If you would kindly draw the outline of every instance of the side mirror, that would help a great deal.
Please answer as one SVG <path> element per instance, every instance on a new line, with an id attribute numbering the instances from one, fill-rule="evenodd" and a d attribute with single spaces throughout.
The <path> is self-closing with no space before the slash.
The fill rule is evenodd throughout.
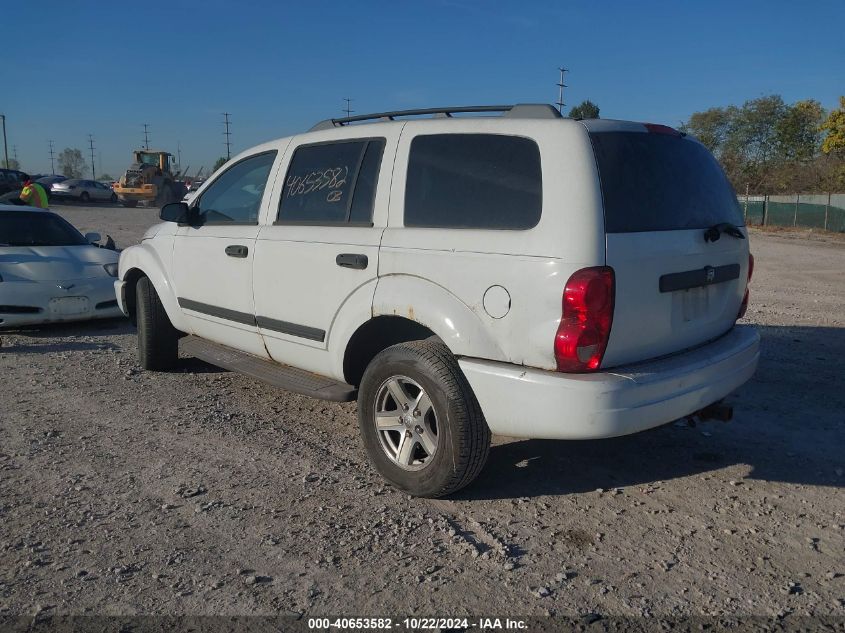
<path id="1" fill-rule="evenodd" d="M 160 220 L 182 224 L 188 223 L 191 215 L 190 209 L 186 203 L 182 202 L 174 202 L 163 205 L 160 211 Z"/>
<path id="2" fill-rule="evenodd" d="M 87 241 L 92 244 L 100 241 L 101 237 L 100 233 L 94 232 L 87 232 L 84 237 Z"/>

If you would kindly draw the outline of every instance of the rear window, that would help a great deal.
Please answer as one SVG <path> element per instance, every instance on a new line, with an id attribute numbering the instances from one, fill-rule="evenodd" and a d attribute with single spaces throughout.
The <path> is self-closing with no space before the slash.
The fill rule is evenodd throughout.
<path id="1" fill-rule="evenodd" d="M 541 219 L 542 185 L 539 148 L 534 141 L 523 137 L 486 134 L 444 134 L 419 136 L 412 140 L 408 167 L 405 202 L 404 225 L 410 227 L 438 227 L 494 229 L 530 229 Z"/>
<path id="2" fill-rule="evenodd" d="M 674 135 L 636 132 L 599 132 L 590 134 L 597 162 L 603 196 L 606 233 L 642 232 L 706 228 L 722 222 L 729 222 L 738 226 L 743 225 L 743 218 L 736 196 L 717 161 L 707 149 L 698 143 Z"/>

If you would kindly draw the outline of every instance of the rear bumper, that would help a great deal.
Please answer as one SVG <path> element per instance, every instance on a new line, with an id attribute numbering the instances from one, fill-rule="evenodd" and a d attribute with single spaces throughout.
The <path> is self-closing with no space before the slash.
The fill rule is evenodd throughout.
<path id="1" fill-rule="evenodd" d="M 756 369 L 759 358 L 759 336 L 754 326 L 736 326 L 728 333 L 707 345 L 663 359 L 621 367 L 595 374 L 566 374 L 462 357 L 459 363 L 473 389 L 493 433 L 516 437 L 555 439 L 594 439 L 625 435 L 662 425 L 695 412 L 723 398 L 750 379 Z"/>

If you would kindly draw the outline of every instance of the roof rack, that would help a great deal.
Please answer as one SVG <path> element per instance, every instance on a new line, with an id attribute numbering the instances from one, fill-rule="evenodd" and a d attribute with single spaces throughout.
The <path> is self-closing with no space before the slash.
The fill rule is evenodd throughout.
<path id="1" fill-rule="evenodd" d="M 352 123 L 366 121 L 392 121 L 399 117 L 432 115 L 436 118 L 451 118 L 453 114 L 462 113 L 502 112 L 504 116 L 511 118 L 551 119 L 561 118 L 561 114 L 552 106 L 548 104 L 518 104 L 508 105 L 465 106 L 392 111 L 339 118 L 326 119 L 317 123 L 308 131 L 316 131 L 341 127 Z"/>

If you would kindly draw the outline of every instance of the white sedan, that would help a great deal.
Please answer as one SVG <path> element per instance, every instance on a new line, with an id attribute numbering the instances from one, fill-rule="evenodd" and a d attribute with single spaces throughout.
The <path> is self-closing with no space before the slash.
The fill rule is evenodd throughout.
<path id="1" fill-rule="evenodd" d="M 0 329 L 31 324 L 123 316 L 115 299 L 113 282 L 117 272 L 119 254 L 113 250 L 98 247 L 90 243 L 101 239 L 97 233 L 90 233 L 84 236 L 68 222 L 53 212 L 24 206 L 0 205 Z"/>

